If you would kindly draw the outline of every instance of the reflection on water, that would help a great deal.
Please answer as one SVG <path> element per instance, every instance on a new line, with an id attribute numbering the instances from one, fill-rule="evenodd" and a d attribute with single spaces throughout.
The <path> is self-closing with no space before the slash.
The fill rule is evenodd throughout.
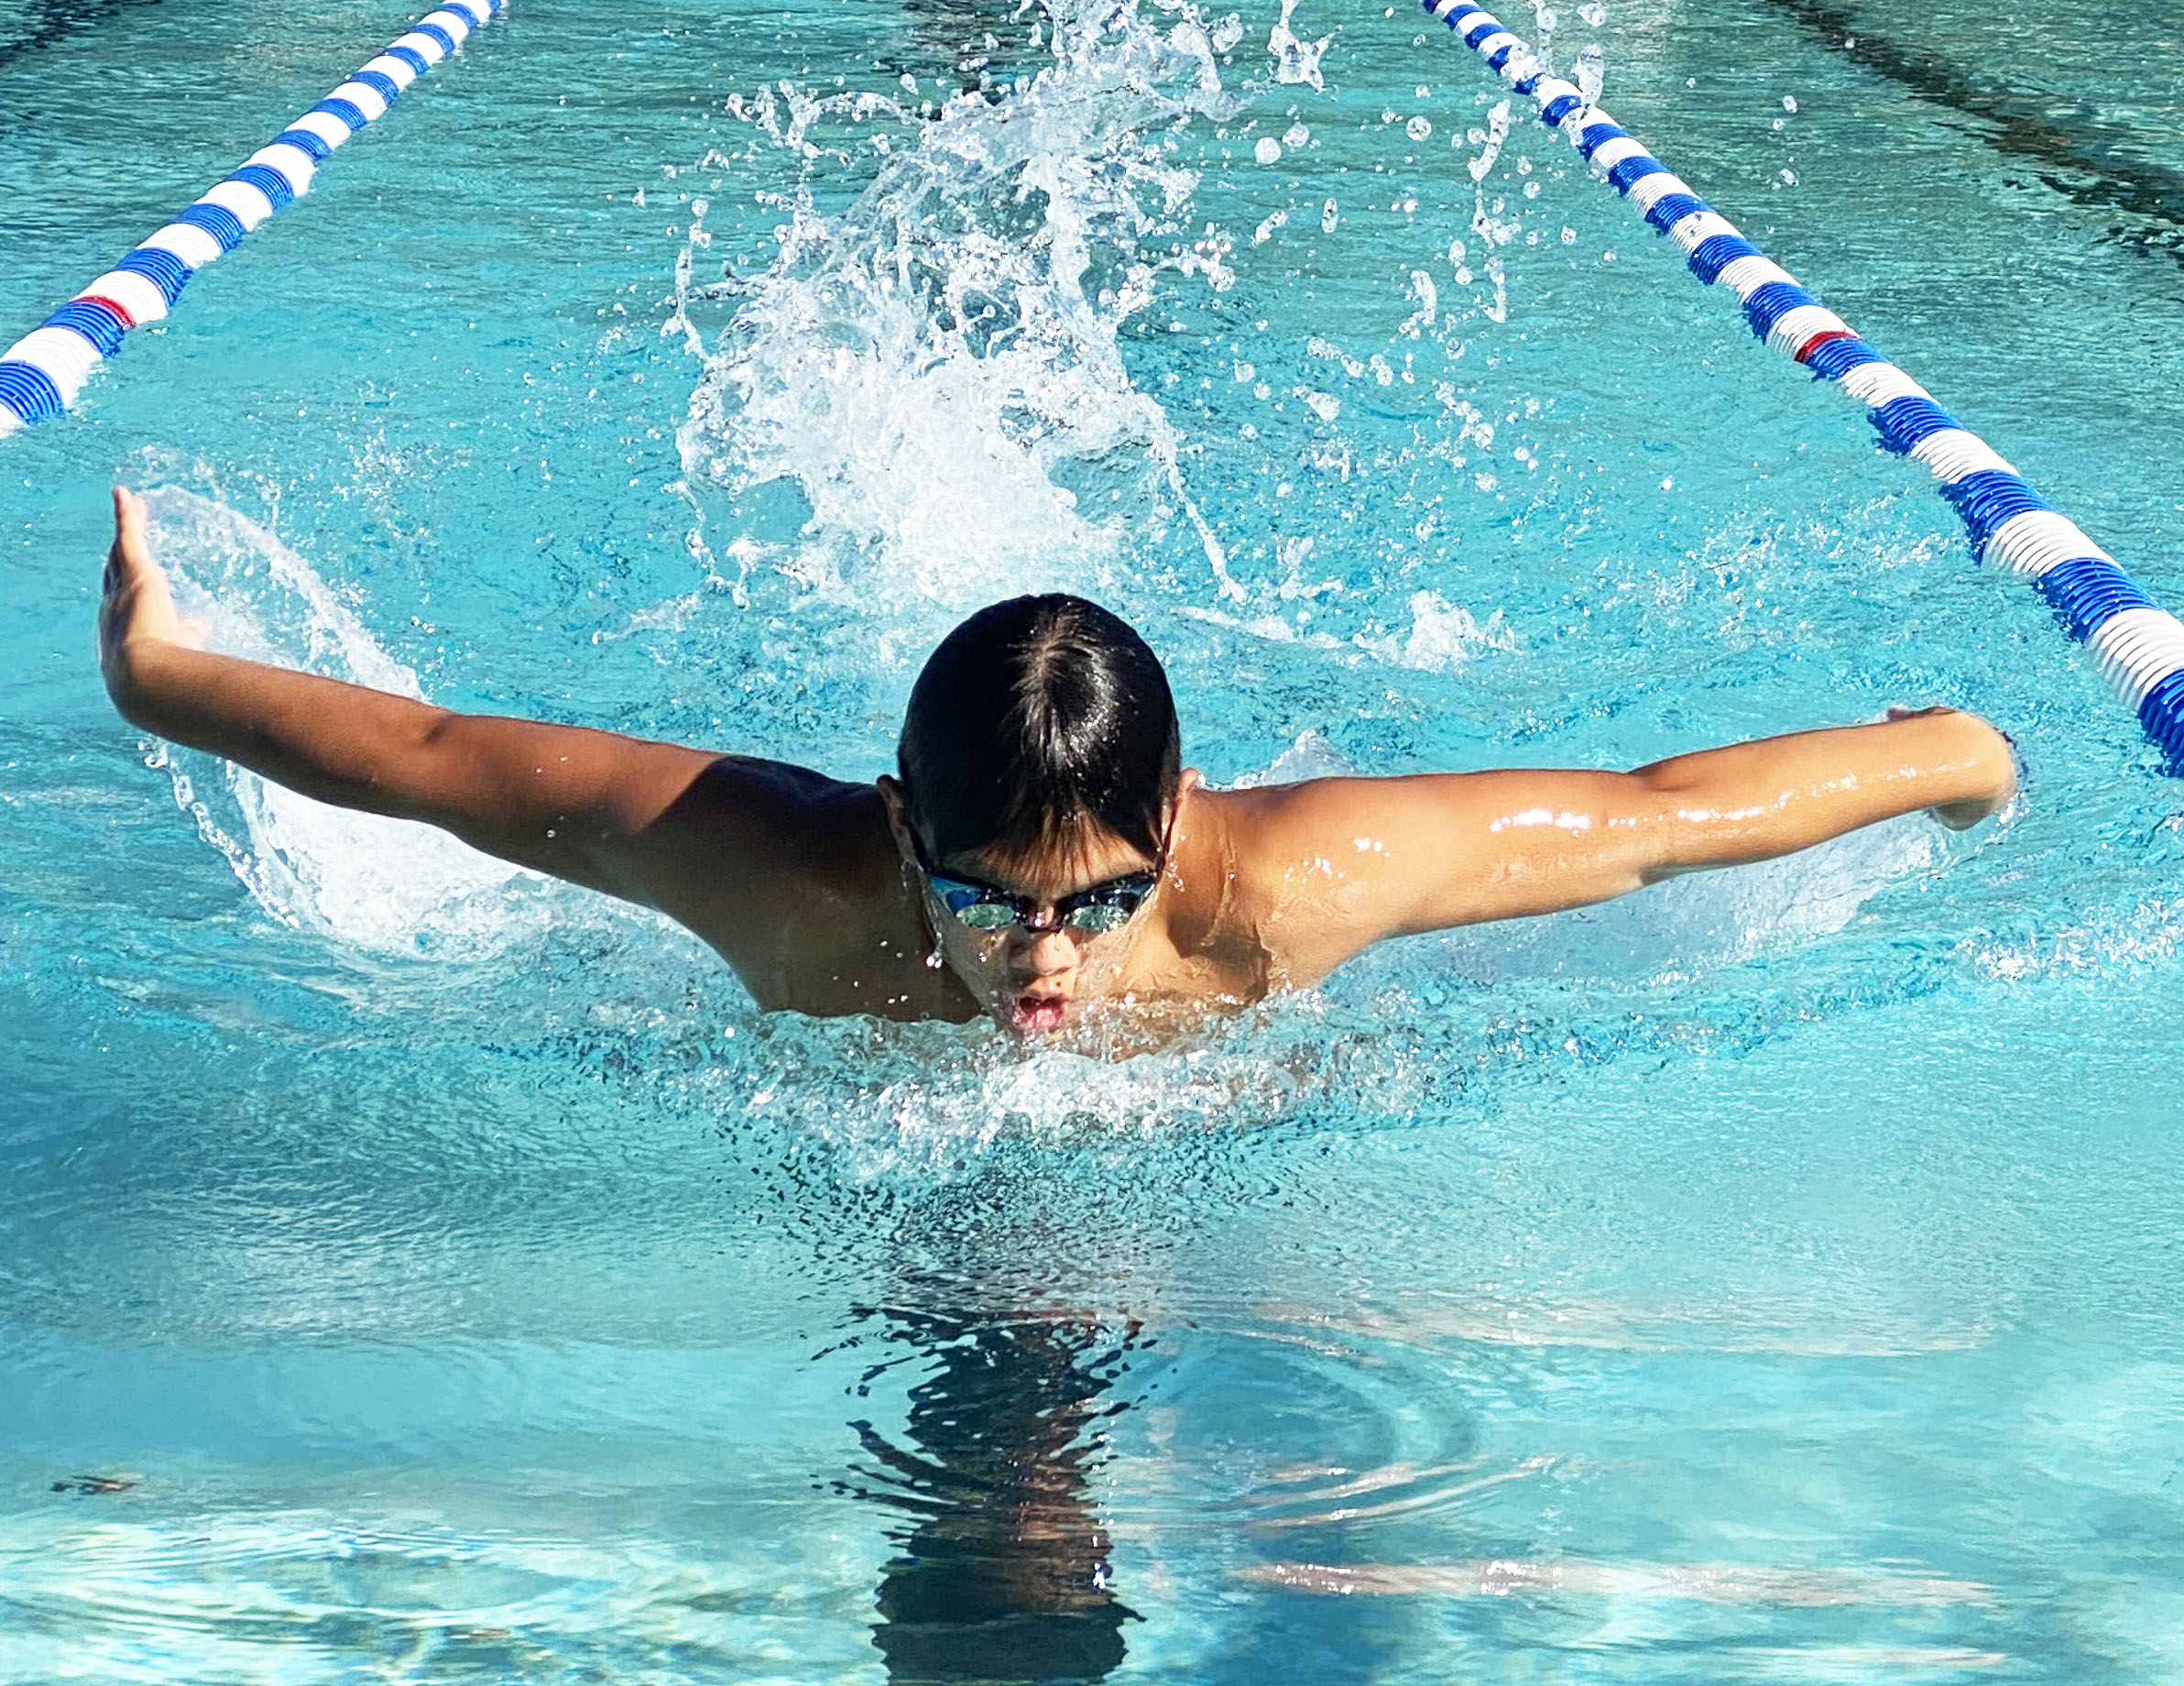
<path id="1" fill-rule="evenodd" d="M 1124 1660 L 1124 1624 L 1138 1618 L 1111 1590 L 1108 1538 L 1087 1486 L 1103 1454 L 1102 1421 L 1122 1407 L 1106 1396 L 1129 1339 L 1065 1315 L 1003 1319 L 890 1308 L 889 1337 L 910 1350 L 876 1366 L 873 1375 L 906 1358 L 932 1368 L 910 1391 L 903 1445 L 897 1446 L 867 1421 L 853 1423 L 874 1466 L 863 1472 L 869 1484 L 849 1489 L 912 1517 L 879 1582 L 875 1638 L 893 1682 L 1098 1681 Z"/>

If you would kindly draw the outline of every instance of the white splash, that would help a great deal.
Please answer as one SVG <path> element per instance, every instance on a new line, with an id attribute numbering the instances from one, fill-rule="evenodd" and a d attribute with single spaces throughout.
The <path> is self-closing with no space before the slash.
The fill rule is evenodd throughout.
<path id="1" fill-rule="evenodd" d="M 536 875 L 490 859 L 431 827 L 334 808 L 279 787 L 247 771 L 185 750 L 164 757 L 180 802 L 268 914 L 283 923 L 314 928 L 363 949 L 389 954 L 473 956 L 498 951 L 544 924 Z M 270 532 L 224 504 L 168 486 L 147 492 L 153 548 L 169 572 L 182 612 L 205 623 L 209 648 L 276 665 L 296 667 L 413 698 L 422 695 L 414 673 L 390 657 L 319 574 Z M 230 800 L 217 799 L 215 780 Z"/>
<path id="2" fill-rule="evenodd" d="M 1506 625 L 1502 612 L 1496 608 L 1482 623 L 1466 608 L 1448 604 L 1438 593 L 1428 590 L 1413 594 L 1407 603 L 1413 623 L 1406 638 L 1360 634 L 1352 640 L 1360 647 L 1394 664 L 1427 672 L 1442 672 L 1462 667 L 1484 652 L 1513 651 L 1520 646 L 1516 633 Z"/>
<path id="3" fill-rule="evenodd" d="M 1475 183 L 1482 183 L 1496 163 L 1511 131 L 1512 120 L 1510 101 L 1503 100 L 1497 103 L 1490 112 L 1486 129 L 1469 129 L 1466 137 L 1471 145 L 1480 148 L 1478 155 L 1467 163 L 1468 173 Z"/>
<path id="4" fill-rule="evenodd" d="M 879 1026 L 868 1021 L 776 1021 L 752 1025 L 740 1065 L 699 1075 L 699 1091 L 748 1124 L 777 1126 L 784 1139 L 827 1153 L 841 1174 L 855 1180 L 953 1181 L 979 1174 L 982 1166 L 1022 1144 L 1070 1140 L 1077 1149 L 1129 1159 L 1150 1140 L 1270 1121 L 1318 1082 L 1331 1046 L 1339 1044 L 1308 998 L 1283 998 L 1230 1021 L 1220 1016 L 1180 1026 L 1180 1040 L 1121 1058 L 1089 1036 L 1082 1046 L 1026 1047 L 983 1026 Z"/>
<path id="5" fill-rule="evenodd" d="M 1228 788 L 1248 789 L 1301 783 L 1320 778 L 1355 776 L 1358 770 L 1324 734 L 1316 729 L 1306 729 L 1264 770 L 1243 774 Z"/>
<path id="6" fill-rule="evenodd" d="M 1275 61 L 1275 79 L 1283 85 L 1307 84 L 1316 92 L 1325 90 L 1320 63 L 1332 38 L 1327 37 L 1310 43 L 1294 35 L 1291 23 L 1298 0 L 1283 0 L 1281 15 L 1270 31 L 1268 53 Z"/>
<path id="7" fill-rule="evenodd" d="M 1159 136 L 1188 115 L 1233 115 L 1239 103 L 1222 93 L 1211 41 L 1190 7 L 1164 34 L 1126 4 L 1054 16 L 1054 64 L 988 99 L 966 93 L 890 141 L 873 181 L 845 213 L 826 217 L 800 194 L 770 268 L 746 284 L 738 313 L 713 348 L 678 437 L 689 485 L 708 526 L 718 502 L 794 489 L 802 531 L 760 544 L 761 560 L 839 599 L 891 613 L 919 603 L 956 610 L 1003 592 L 1087 583 L 1179 515 L 1195 529 L 1214 577 L 1231 595 L 1224 550 L 1192 502 L 1178 468 L 1179 437 L 1158 401 L 1134 386 L 1118 349 L 1118 332 L 1152 302 L 1161 272 L 1225 290 L 1231 240 L 1215 232 L 1176 251 L 1197 177 L 1170 161 Z M 828 115 L 857 116 L 838 100 L 799 100 L 782 145 L 798 144 Z M 1102 493 L 1099 505 L 1080 506 L 1087 483 Z"/>

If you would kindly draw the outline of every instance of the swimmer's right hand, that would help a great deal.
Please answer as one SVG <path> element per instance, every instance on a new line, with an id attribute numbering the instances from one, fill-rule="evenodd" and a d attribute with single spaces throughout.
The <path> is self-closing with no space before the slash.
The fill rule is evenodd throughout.
<path id="1" fill-rule="evenodd" d="M 113 491 L 115 535 L 106 562 L 98 624 L 101 667 L 110 693 L 120 705 L 136 687 L 137 664 L 150 648 L 177 645 L 194 648 L 202 643 L 203 627 L 179 615 L 167 579 L 150 553 L 146 532 L 147 509 L 141 497 L 117 485 Z"/>

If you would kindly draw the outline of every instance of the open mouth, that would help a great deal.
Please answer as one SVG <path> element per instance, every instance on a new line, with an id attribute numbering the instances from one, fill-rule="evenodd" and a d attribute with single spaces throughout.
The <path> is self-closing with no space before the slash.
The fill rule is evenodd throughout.
<path id="1" fill-rule="evenodd" d="M 1027 993 L 1010 998 L 1006 1005 L 1007 1019 L 1011 1028 L 1020 1034 L 1041 1034 L 1054 1031 L 1062 1025 L 1067 1011 L 1067 998 L 1058 995 Z"/>

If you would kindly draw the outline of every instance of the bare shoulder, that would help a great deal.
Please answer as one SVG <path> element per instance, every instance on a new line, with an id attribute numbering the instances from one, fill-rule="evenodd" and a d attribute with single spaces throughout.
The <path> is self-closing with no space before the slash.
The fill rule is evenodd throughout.
<path id="1" fill-rule="evenodd" d="M 857 893 L 892 854 L 879 795 L 872 785 L 848 783 L 792 764 L 725 753 L 708 757 L 678 795 L 647 829 L 641 868 L 657 904 L 679 917 L 704 910 L 725 913 L 748 902 L 777 906 L 817 893 Z"/>
<path id="2" fill-rule="evenodd" d="M 645 862 L 647 899 L 717 949 L 762 1006 L 820 1013 L 874 1013 L 895 1017 L 966 1016 L 965 1007 L 923 961 L 923 936 L 876 787 L 836 780 L 795 765 L 721 755 L 713 759 L 660 820 Z"/>
<path id="3" fill-rule="evenodd" d="M 1204 954 L 1226 973 L 1255 972 L 1262 988 L 1307 987 L 1389 930 L 1384 887 L 1393 838 L 1400 859 L 1407 809 L 1418 800 L 1417 781 L 1345 777 L 1243 790 L 1195 792 L 1183 874 L 1185 893 L 1174 920 L 1180 947 Z"/>

